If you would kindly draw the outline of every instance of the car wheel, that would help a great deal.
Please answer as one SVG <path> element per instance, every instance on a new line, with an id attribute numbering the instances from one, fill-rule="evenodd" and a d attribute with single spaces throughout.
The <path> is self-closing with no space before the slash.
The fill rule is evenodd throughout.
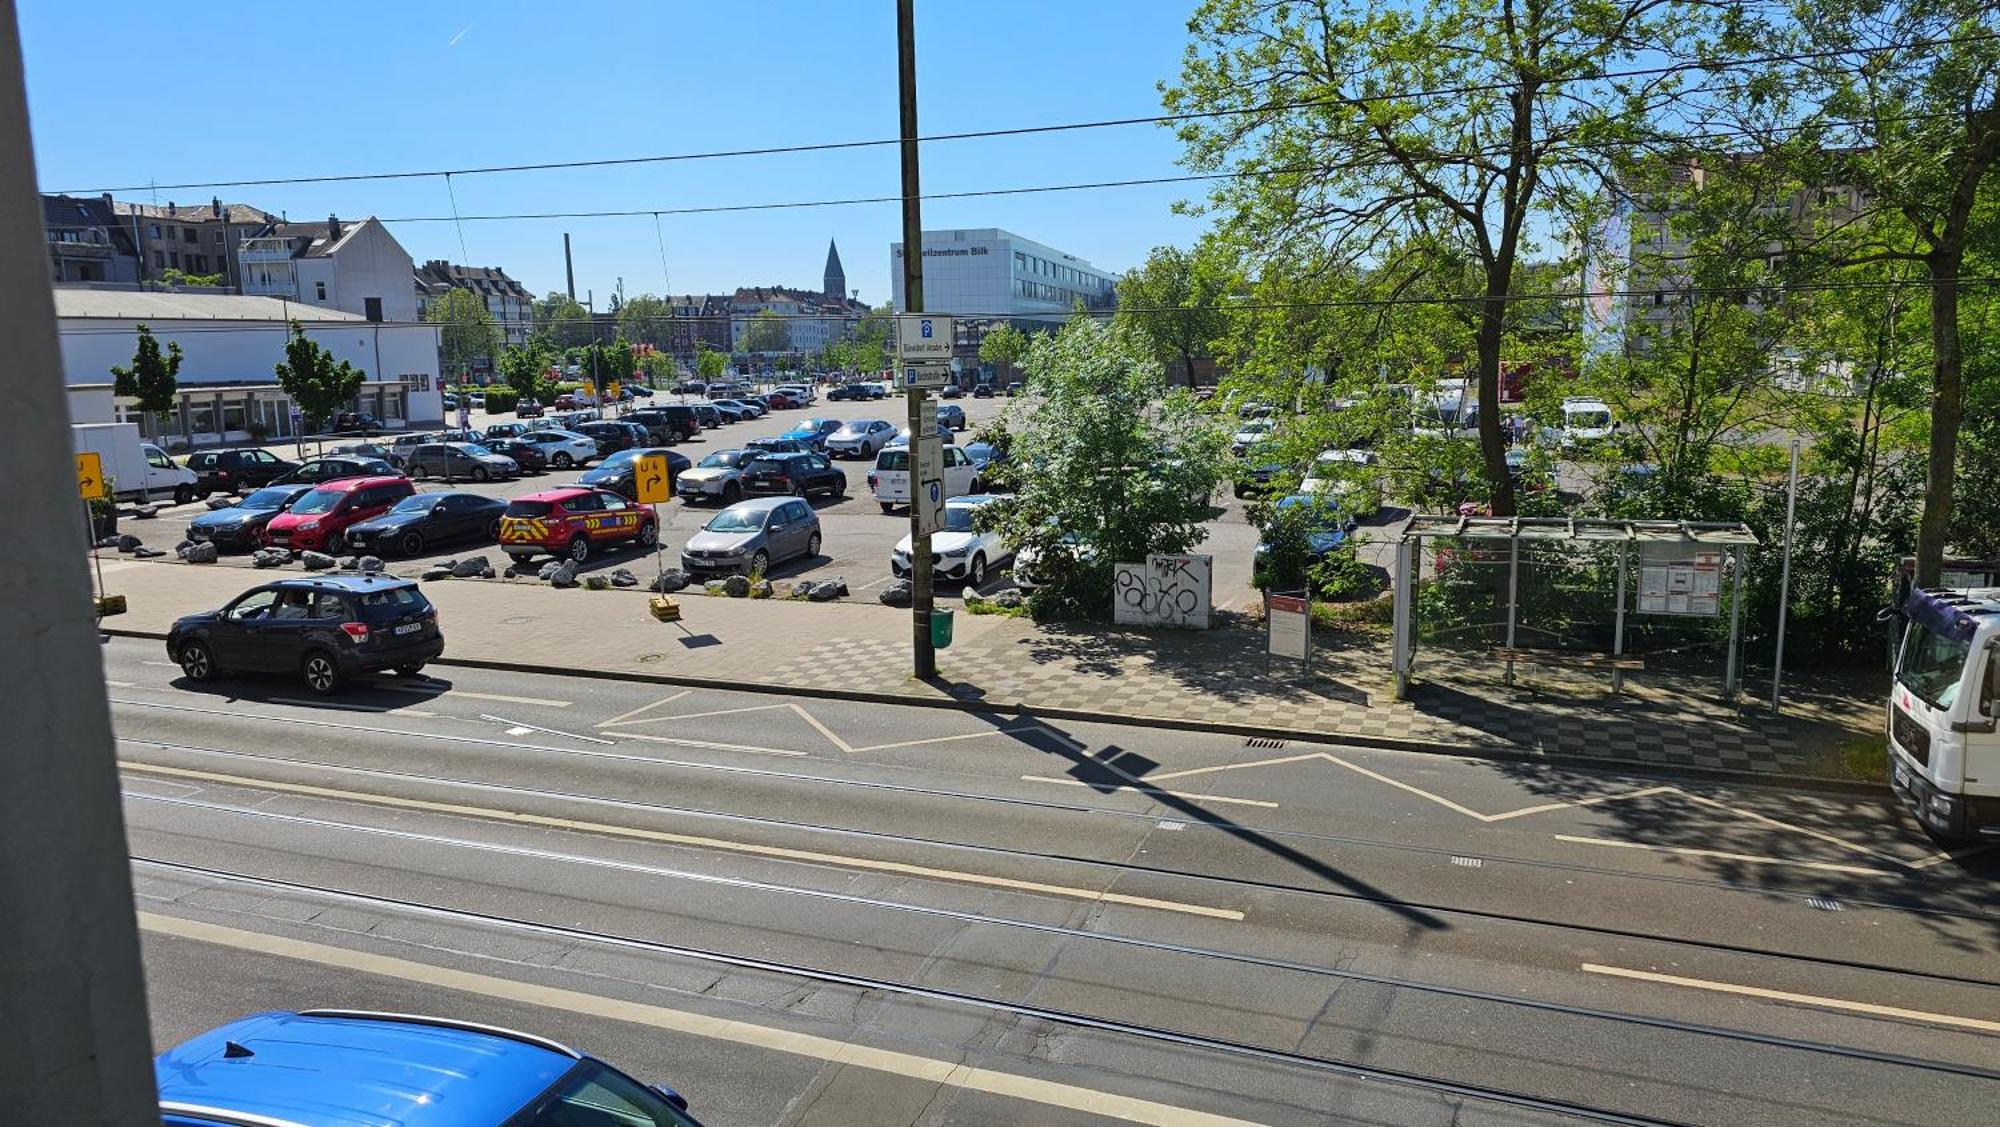
<path id="1" fill-rule="evenodd" d="M 314 650 L 307 654 L 302 663 L 301 670 L 304 681 L 308 689 L 315 694 L 324 696 L 332 694 L 340 688 L 341 680 L 338 668 L 331 654 L 323 650 Z"/>
<path id="2" fill-rule="evenodd" d="M 986 577 L 986 562 L 983 554 L 976 554 L 969 563 L 964 584 L 967 588 L 976 590 L 984 584 Z"/>
<path id="3" fill-rule="evenodd" d="M 895 506 L 891 503 L 885 503 L 880 504 L 881 511 L 885 514 L 890 514 L 894 512 Z"/>
<path id="4" fill-rule="evenodd" d="M 566 452 L 557 452 L 550 460 L 550 465 L 557 469 L 570 469 L 574 464 L 574 460 L 571 455 Z"/>
<path id="5" fill-rule="evenodd" d="M 571 539 L 568 548 L 568 555 L 570 559 L 581 564 L 589 558 L 591 550 L 590 540 L 585 536 L 579 535 Z"/>
<path id="6" fill-rule="evenodd" d="M 413 530 L 405 534 L 400 540 L 398 545 L 400 553 L 407 557 L 414 557 L 421 554 L 425 544 L 423 535 L 419 532 Z"/>
<path id="7" fill-rule="evenodd" d="M 414 480 L 420 481 L 425 480 L 429 477 L 429 471 L 427 467 L 423 465 L 414 465 L 408 470 L 408 475 Z"/>
<path id="8" fill-rule="evenodd" d="M 980 477 L 975 477 L 970 484 L 969 488 L 972 493 L 977 494 L 985 492 L 985 482 Z"/>
<path id="9" fill-rule="evenodd" d="M 211 496 L 211 491 L 207 489 L 196 489 L 193 494 L 194 499 L 200 501 L 204 501 Z"/>
<path id="10" fill-rule="evenodd" d="M 753 554 L 750 561 L 749 573 L 761 576 L 767 572 L 770 564 L 770 558 L 767 551 L 760 549 Z"/>
<path id="11" fill-rule="evenodd" d="M 844 499 L 847 491 L 847 484 L 844 472 L 838 478 L 835 483 L 830 489 L 829 496 L 836 500 Z"/>
<path id="12" fill-rule="evenodd" d="M 501 519 L 495 518 L 486 526 L 486 538 L 497 541 L 499 537 L 501 526 Z"/>
<path id="13" fill-rule="evenodd" d="M 802 482 L 794 485 L 790 495 L 798 498 L 803 499 L 809 495 L 806 487 Z"/>
<path id="14" fill-rule="evenodd" d="M 472 480 L 476 482 L 486 482 L 490 480 L 491 475 L 487 468 L 483 466 L 477 466 L 472 470 L 471 475 Z"/>
<path id="15" fill-rule="evenodd" d="M 202 683 L 213 681 L 220 672 L 214 661 L 212 653 L 206 644 L 199 640 L 188 640 L 180 646 L 179 663 L 184 673 L 191 681 Z"/>
<path id="16" fill-rule="evenodd" d="M 733 481 L 726 484 L 722 493 L 722 500 L 725 505 L 733 504 L 741 499 L 742 491 L 738 483 Z"/>
<path id="17" fill-rule="evenodd" d="M 638 535 L 638 543 L 649 551 L 658 545 L 659 533 L 656 523 L 647 523 L 642 525 L 641 529 Z"/>
<path id="18" fill-rule="evenodd" d="M 810 535 L 806 546 L 805 557 L 810 559 L 819 557 L 822 540 L 820 533 L 815 532 Z"/>
<path id="19" fill-rule="evenodd" d="M 400 675 L 408 677 L 414 677 L 419 675 L 424 667 L 424 662 L 414 662 L 396 666 L 395 671 Z"/>
<path id="20" fill-rule="evenodd" d="M 174 502 L 178 504 L 186 504 L 196 499 L 195 493 L 191 486 L 183 485 L 176 487 L 173 494 Z"/>

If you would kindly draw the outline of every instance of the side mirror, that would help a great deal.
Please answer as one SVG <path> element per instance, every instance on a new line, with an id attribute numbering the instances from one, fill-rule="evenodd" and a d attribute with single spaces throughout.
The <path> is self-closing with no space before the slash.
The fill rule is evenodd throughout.
<path id="1" fill-rule="evenodd" d="M 679 1111 L 687 1111 L 689 1106 L 687 1099 L 671 1087 L 664 1085 L 652 1085 L 650 1089 Z"/>

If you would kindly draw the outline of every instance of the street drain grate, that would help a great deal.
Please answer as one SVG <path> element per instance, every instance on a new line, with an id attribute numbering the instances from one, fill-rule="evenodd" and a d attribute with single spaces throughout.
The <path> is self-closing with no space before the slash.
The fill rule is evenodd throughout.
<path id="1" fill-rule="evenodd" d="M 1478 868 L 1483 866 L 1483 859 L 1475 857 L 1454 855 L 1450 857 L 1451 864 L 1471 868 Z"/>
<path id="2" fill-rule="evenodd" d="M 1813 908 L 1824 911 L 1834 912 L 1843 911 L 1843 905 L 1836 899 L 1829 897 L 1811 896 L 1806 898 L 1806 903 Z"/>
<path id="3" fill-rule="evenodd" d="M 1288 741 L 1282 739 L 1264 738 L 1250 738 L 1245 740 L 1243 746 L 1254 748 L 1265 748 L 1270 749 L 1287 747 Z"/>

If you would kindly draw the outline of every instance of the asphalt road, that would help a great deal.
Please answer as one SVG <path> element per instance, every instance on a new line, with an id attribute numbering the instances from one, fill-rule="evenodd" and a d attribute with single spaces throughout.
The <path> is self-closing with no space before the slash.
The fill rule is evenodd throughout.
<path id="1" fill-rule="evenodd" d="M 1259 745 L 1221 736 L 467 669 L 377 684 L 334 702 L 302 701 L 286 679 L 184 685 L 156 643 L 115 640 L 105 646 L 158 1045 L 258 1008 L 334 1005 L 435 1012 L 549 1033 L 686 1092 L 708 1123 L 1516 1123 L 1612 1116 L 1712 1124 L 1954 1122 L 2000 1093 L 2000 854 L 1942 855 L 1892 808 L 1867 800 L 1477 762 L 1326 744 Z"/>

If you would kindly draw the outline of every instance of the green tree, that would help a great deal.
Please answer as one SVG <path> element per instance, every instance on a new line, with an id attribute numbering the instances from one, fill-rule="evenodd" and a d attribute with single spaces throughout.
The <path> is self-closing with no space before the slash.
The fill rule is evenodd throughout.
<path id="1" fill-rule="evenodd" d="M 477 364 L 493 361 L 501 342 L 492 317 L 479 297 L 469 290 L 453 287 L 426 308 L 425 319 L 441 326 L 439 350 L 441 366 L 446 377 L 466 381 L 472 368 Z"/>
<path id="2" fill-rule="evenodd" d="M 1021 362 L 1038 396 L 1035 408 L 1010 428 L 1012 498 L 995 504 L 992 519 L 1009 541 L 1035 554 L 1039 585 L 1031 600 L 1037 617 L 1105 617 L 1110 613 L 1114 564 L 1144 560 L 1149 553 L 1186 553 L 1205 539 L 1209 497 L 1221 475 L 1228 436 L 1184 394 L 1166 395 L 1164 371 L 1145 343 L 1122 329 L 1078 317 L 1056 334 L 1037 339 Z"/>
<path id="3" fill-rule="evenodd" d="M 705 344 L 697 344 L 696 372 L 704 382 L 712 382 L 722 377 L 728 369 L 729 360 L 725 354 L 710 348 Z"/>
<path id="4" fill-rule="evenodd" d="M 536 333 L 545 335 L 547 343 L 554 351 L 583 345 L 594 339 L 594 327 L 589 312 L 580 304 L 560 292 L 552 292 L 532 305 L 532 322 Z"/>
<path id="5" fill-rule="evenodd" d="M 663 352 L 656 352 L 640 356 L 637 366 L 649 387 L 664 387 L 671 383 L 676 373 L 676 368 L 672 357 Z"/>
<path id="6" fill-rule="evenodd" d="M 141 323 L 136 326 L 137 342 L 132 363 L 127 367 L 114 366 L 109 370 L 114 377 L 114 395 L 136 399 L 137 409 L 149 415 L 173 411 L 177 397 L 177 378 L 183 357 L 181 346 L 176 342 L 169 342 L 164 356 L 148 325 Z"/>
<path id="7" fill-rule="evenodd" d="M 1282 257 L 1324 247 L 1336 263 L 1377 262 L 1392 292 L 1405 277 L 1452 283 L 1475 316 L 1471 342 L 1480 401 L 1497 407 L 1502 352 L 1523 257 L 1533 251 L 1531 221 L 1599 195 L 1610 151 L 1634 139 L 1650 110 L 1679 84 L 1679 75 L 1658 70 L 1630 81 L 1595 77 L 1680 43 L 1694 7 L 1667 0 L 1616 0 L 1574 5 L 1443 0 L 1418 8 L 1340 0 L 1293 4 L 1248 0 L 1206 0 L 1189 21 L 1192 36 L 1178 84 L 1162 91 L 1169 112 L 1202 114 L 1177 124 L 1186 164 L 1198 172 L 1250 172 L 1220 181 L 1208 200 L 1230 242 Z M 1494 513 L 1516 511 L 1496 409 L 1480 415 L 1479 446 Z"/>
<path id="8" fill-rule="evenodd" d="M 768 355 L 787 351 L 790 347 L 789 323 L 774 311 L 764 310 L 752 316 L 746 324 L 741 349 L 747 353 Z"/>
<path id="9" fill-rule="evenodd" d="M 551 358 L 537 342 L 532 341 L 526 345 L 509 347 L 500 356 L 498 366 L 502 380 L 515 391 L 518 399 L 533 398 L 546 403 L 554 398 L 553 381 L 547 374 Z"/>
<path id="10" fill-rule="evenodd" d="M 162 272 L 158 280 L 158 284 L 167 288 L 176 288 L 184 286 L 197 287 L 219 287 L 226 283 L 225 273 L 203 274 L 186 273 L 177 268 L 168 268 Z"/>
<path id="11" fill-rule="evenodd" d="M 1151 343 L 1156 356 L 1170 371 L 1177 362 L 1188 386 L 1193 386 L 1196 359 L 1210 356 L 1213 344 L 1227 333 L 1230 319 L 1222 304 L 1232 290 L 1233 278 L 1215 253 L 1191 252 L 1168 246 L 1153 249 L 1144 265 L 1130 271 L 1117 283 L 1118 318 L 1126 321 Z"/>
<path id="12" fill-rule="evenodd" d="M 278 385 L 292 400 L 310 427 L 317 427 L 357 397 L 366 373 L 344 360 L 336 362 L 330 352 L 307 337 L 297 320 L 289 323 L 290 336 L 285 347 L 286 360 L 274 366 Z"/>
<path id="13" fill-rule="evenodd" d="M 1014 367 L 1027 353 L 1031 339 L 1019 329 L 1010 324 L 1003 324 L 984 335 L 979 346 L 978 357 L 983 363 L 991 364 L 1006 374 L 1011 374 Z"/>
<path id="14" fill-rule="evenodd" d="M 656 348 L 667 348 L 673 340 L 673 315 L 671 302 L 666 298 L 650 294 L 638 294 L 624 301 L 617 311 L 617 322 L 621 333 L 632 341 L 652 345 Z"/>

